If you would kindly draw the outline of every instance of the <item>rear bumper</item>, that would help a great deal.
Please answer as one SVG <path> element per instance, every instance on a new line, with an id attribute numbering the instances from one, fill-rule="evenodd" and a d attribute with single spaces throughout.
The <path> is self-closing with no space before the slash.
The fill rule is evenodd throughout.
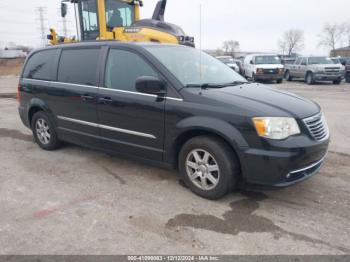
<path id="1" fill-rule="evenodd" d="M 291 138 L 287 141 L 283 141 L 282 146 L 278 149 L 278 140 L 271 146 L 271 150 L 249 149 L 245 151 L 241 160 L 241 164 L 244 181 L 244 183 L 262 186 L 279 188 L 291 186 L 301 182 L 315 175 L 321 169 L 327 154 L 329 142 L 329 138 L 321 142 L 317 142 L 303 136 L 299 137 Z"/>
<path id="2" fill-rule="evenodd" d="M 22 106 L 21 105 L 18 109 L 18 110 L 21 120 L 26 127 L 30 128 L 30 125 L 28 117 L 28 113 L 26 108 Z"/>

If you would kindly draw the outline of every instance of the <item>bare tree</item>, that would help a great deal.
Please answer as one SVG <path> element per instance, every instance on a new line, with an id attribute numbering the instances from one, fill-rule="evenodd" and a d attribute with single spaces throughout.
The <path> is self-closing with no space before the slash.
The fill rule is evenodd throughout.
<path id="1" fill-rule="evenodd" d="M 320 42 L 319 44 L 326 47 L 331 49 L 331 52 L 334 52 L 339 42 L 341 42 L 343 35 L 344 31 L 344 27 L 345 26 L 334 23 L 335 24 L 326 24 L 324 27 L 320 36 Z"/>
<path id="2" fill-rule="evenodd" d="M 293 53 L 299 51 L 304 47 L 304 32 L 300 30 L 296 29 L 290 29 L 284 33 L 282 38 L 278 43 L 278 45 L 281 50 L 283 54 L 286 54 L 290 56 Z"/>
<path id="3" fill-rule="evenodd" d="M 230 40 L 229 41 L 225 41 L 223 44 L 223 48 L 222 48 L 226 55 L 231 55 L 233 58 L 235 55 L 235 54 L 238 50 L 240 46 L 239 42 L 238 41 Z"/>

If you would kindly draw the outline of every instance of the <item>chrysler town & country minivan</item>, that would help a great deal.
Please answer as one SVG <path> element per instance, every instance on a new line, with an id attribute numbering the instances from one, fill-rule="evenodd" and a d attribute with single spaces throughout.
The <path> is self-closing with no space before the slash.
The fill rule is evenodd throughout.
<path id="1" fill-rule="evenodd" d="M 178 169 L 182 179 L 193 192 L 208 199 L 218 199 L 234 189 L 239 185 L 255 184 L 264 186 L 283 187 L 295 184 L 311 177 L 321 168 L 327 152 L 330 135 L 324 115 L 319 106 L 310 100 L 256 83 L 250 83 L 218 60 L 196 49 L 184 46 L 150 43 L 125 43 L 101 41 L 96 42 L 68 44 L 36 50 L 27 58 L 18 86 L 19 114 L 24 124 L 32 130 L 36 143 L 45 150 L 57 150 L 63 141 L 120 155 L 145 160 Z"/>

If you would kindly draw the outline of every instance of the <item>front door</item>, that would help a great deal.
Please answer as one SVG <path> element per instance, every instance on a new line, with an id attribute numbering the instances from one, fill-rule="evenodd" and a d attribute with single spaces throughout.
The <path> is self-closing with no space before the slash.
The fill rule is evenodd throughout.
<path id="1" fill-rule="evenodd" d="M 117 49 L 110 49 L 107 60 L 104 77 L 104 87 L 99 89 L 98 111 L 98 115 L 103 146 L 107 149 L 117 152 L 125 153 L 133 156 L 161 161 L 163 154 L 164 126 L 164 112 L 165 100 L 156 96 L 137 92 L 135 88 L 136 79 L 141 76 L 152 76 L 159 77 L 157 71 L 140 55 L 129 50 Z"/>

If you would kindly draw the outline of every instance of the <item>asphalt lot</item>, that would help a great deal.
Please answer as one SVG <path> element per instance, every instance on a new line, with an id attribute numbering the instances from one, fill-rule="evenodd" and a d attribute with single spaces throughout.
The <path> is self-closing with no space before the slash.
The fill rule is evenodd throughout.
<path id="1" fill-rule="evenodd" d="M 12 98 L 17 86 L 17 78 L 0 78 L 0 254 L 229 254 L 350 254 L 350 90 L 350 83 L 337 86 L 323 84 L 310 87 L 300 82 L 286 83 L 274 87 L 297 93 L 315 100 L 324 108 L 332 134 L 332 142 L 325 166 L 319 174 L 306 182 L 287 189 L 276 191 L 234 193 L 219 201 L 209 201 L 197 197 L 179 183 L 176 172 L 149 166 L 136 162 L 109 156 L 103 153 L 69 145 L 55 152 L 45 152 L 33 143 L 31 132 L 21 124 L 17 111 L 17 101 Z"/>

